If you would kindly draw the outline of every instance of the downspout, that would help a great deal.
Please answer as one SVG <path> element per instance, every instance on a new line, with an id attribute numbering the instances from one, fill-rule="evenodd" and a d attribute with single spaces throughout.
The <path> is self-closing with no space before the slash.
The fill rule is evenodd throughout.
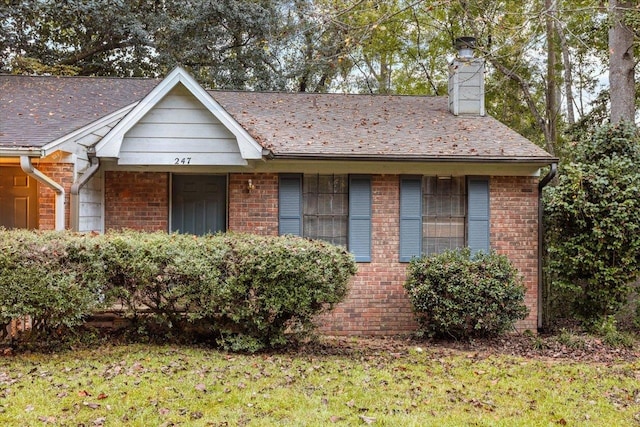
<path id="1" fill-rule="evenodd" d="M 51 188 L 56 193 L 55 206 L 55 230 L 65 230 L 65 191 L 63 187 L 52 179 L 33 167 L 30 156 L 20 156 L 20 161 L 21 169 L 29 176 Z"/>
<path id="2" fill-rule="evenodd" d="M 543 327 L 543 277 L 543 240 L 544 233 L 543 214 L 542 191 L 545 186 L 557 175 L 557 163 L 555 162 L 550 165 L 551 167 L 546 176 L 539 182 L 538 189 L 538 302 L 537 306 L 538 310 L 537 316 L 538 322 L 537 327 L 540 331 Z"/>
<path id="3" fill-rule="evenodd" d="M 79 197 L 80 191 L 95 174 L 98 170 L 100 165 L 98 158 L 96 158 L 94 153 L 89 153 L 89 159 L 91 163 L 90 167 L 84 172 L 81 178 L 72 184 L 70 191 L 70 227 L 72 231 L 79 231 L 80 221 L 79 223 L 80 211 L 80 202 Z"/>

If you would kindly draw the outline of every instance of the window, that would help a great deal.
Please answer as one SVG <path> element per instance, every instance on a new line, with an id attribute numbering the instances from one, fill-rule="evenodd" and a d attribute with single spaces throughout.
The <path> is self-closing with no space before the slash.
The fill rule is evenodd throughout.
<path id="1" fill-rule="evenodd" d="M 483 177 L 444 177 L 427 176 L 423 177 L 402 177 L 400 185 L 400 261 L 409 261 L 412 257 L 424 254 L 440 253 L 446 250 L 468 246 L 474 251 L 489 251 L 489 194 L 488 179 Z"/>
<path id="2" fill-rule="evenodd" d="M 422 252 L 426 254 L 441 253 L 447 250 L 465 246 L 466 190 L 465 177 L 440 177 L 428 176 L 423 178 L 422 187 L 423 191 L 422 216 Z"/>
<path id="3" fill-rule="evenodd" d="M 369 176 L 355 176 L 331 174 L 286 174 L 280 176 L 279 193 L 279 233 L 300 235 L 305 237 L 324 240 L 333 244 L 345 246 L 355 255 L 356 261 L 371 261 L 371 185 Z"/>
<path id="4" fill-rule="evenodd" d="M 348 184 L 347 175 L 305 175 L 303 177 L 303 236 L 326 241 L 336 245 L 347 246 L 348 204 Z"/>

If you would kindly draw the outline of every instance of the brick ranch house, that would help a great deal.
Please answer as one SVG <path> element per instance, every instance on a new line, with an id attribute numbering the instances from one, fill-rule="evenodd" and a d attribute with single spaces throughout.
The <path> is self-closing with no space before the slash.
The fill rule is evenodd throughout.
<path id="1" fill-rule="evenodd" d="M 348 299 L 323 319 L 323 331 L 334 334 L 391 334 L 411 332 L 416 326 L 403 286 L 408 261 L 414 256 L 462 246 L 505 253 L 524 276 L 529 316 L 517 327 L 535 330 L 539 320 L 539 194 L 555 169 L 557 159 L 484 112 L 483 61 L 462 55 L 450 64 L 449 97 L 207 91 L 180 67 L 161 80 L 128 78 L 0 76 L 0 226 L 102 232 L 122 228 L 187 232 L 197 234 L 227 230 L 272 235 L 291 233 L 344 245 L 354 254 L 358 267 Z M 552 165 L 551 172 L 541 179 L 540 168 Z"/>

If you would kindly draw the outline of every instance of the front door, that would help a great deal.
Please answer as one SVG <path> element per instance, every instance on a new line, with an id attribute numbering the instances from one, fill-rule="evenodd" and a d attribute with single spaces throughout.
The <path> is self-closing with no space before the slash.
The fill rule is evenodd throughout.
<path id="1" fill-rule="evenodd" d="M 226 230 L 226 177 L 215 175 L 173 175 L 172 186 L 172 206 L 171 227 L 173 231 L 198 235 Z"/>
<path id="2" fill-rule="evenodd" d="M 38 216 L 37 181 L 25 174 L 20 167 L 14 166 L 0 166 L 0 226 L 7 228 L 19 228 L 34 229 L 38 227 Z"/>

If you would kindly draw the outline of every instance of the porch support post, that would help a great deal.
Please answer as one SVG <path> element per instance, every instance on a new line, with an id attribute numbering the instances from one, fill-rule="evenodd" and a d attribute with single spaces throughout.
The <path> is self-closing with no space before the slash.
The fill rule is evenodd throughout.
<path id="1" fill-rule="evenodd" d="M 70 227 L 72 231 L 79 231 L 80 223 L 79 217 L 80 215 L 80 191 L 85 184 L 93 177 L 98 170 L 100 166 L 98 158 L 90 156 L 91 165 L 84 173 L 80 179 L 73 183 L 70 192 Z"/>
<path id="2" fill-rule="evenodd" d="M 30 156 L 20 156 L 20 164 L 22 169 L 27 175 L 48 186 L 56 193 L 55 206 L 55 230 L 65 230 L 65 191 L 63 187 L 52 179 L 33 167 Z"/>

